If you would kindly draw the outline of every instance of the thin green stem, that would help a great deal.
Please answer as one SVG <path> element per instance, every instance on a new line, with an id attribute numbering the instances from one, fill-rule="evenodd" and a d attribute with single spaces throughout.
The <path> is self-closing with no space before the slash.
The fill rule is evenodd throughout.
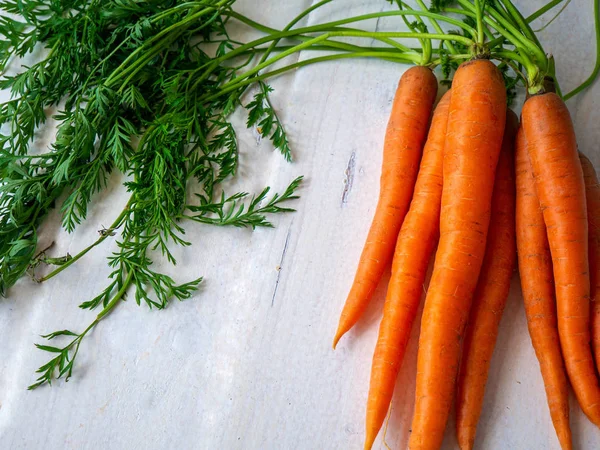
<path id="1" fill-rule="evenodd" d="M 133 276 L 133 271 L 129 271 L 129 272 L 121 288 L 110 301 L 102 311 L 98 314 L 96 318 L 84 333 L 86 333 L 101 320 L 107 315 L 109 314 L 119 301 L 125 295 L 126 291 L 131 283 Z"/>
<path id="2" fill-rule="evenodd" d="M 506 39 L 504 36 L 500 36 L 488 42 L 488 48 L 491 50 L 497 46 L 502 44 L 505 40 Z"/>
<path id="3" fill-rule="evenodd" d="M 596 63 L 594 68 L 590 76 L 579 86 L 565 95 L 564 98 L 565 101 L 582 91 L 591 85 L 594 81 L 600 72 L 600 0 L 594 0 L 595 33 L 596 39 Z"/>
<path id="4" fill-rule="evenodd" d="M 267 34 L 271 34 L 280 33 L 280 30 L 266 26 L 233 11 L 230 11 L 229 15 L 239 21 L 257 30 Z M 327 40 L 324 40 L 321 44 L 348 51 L 353 51 L 350 49 L 354 46 L 356 50 L 360 50 L 361 47 L 350 44 Z M 414 51 L 418 51 L 415 49 L 411 49 L 407 47 L 400 45 L 396 42 L 390 39 L 384 38 L 377 38 L 376 40 L 399 49 L 401 52 Z M 305 41 L 311 39 L 313 37 L 300 34 L 287 37 L 285 38 Z M 330 31 L 359 31 L 361 30 L 342 27 L 333 27 Z"/>
<path id="5" fill-rule="evenodd" d="M 130 200 L 125 208 L 109 228 L 105 232 L 101 234 L 100 238 L 67 261 L 45 276 L 36 280 L 41 283 L 57 275 L 80 259 L 91 250 L 103 242 L 107 237 L 111 235 L 110 231 L 119 228 L 129 211 Z"/>
<path id="6" fill-rule="evenodd" d="M 483 9 L 483 5 L 481 4 L 481 0 L 474 0 L 475 6 L 477 29 L 477 37 L 476 41 L 479 46 L 483 46 L 485 40 L 484 25 L 483 17 L 484 17 Z"/>
<path id="7" fill-rule="evenodd" d="M 531 41 L 541 48 L 541 45 L 537 37 L 529 25 L 527 21 L 520 12 L 514 5 L 510 0 L 500 0 L 514 21 Z"/>
<path id="8" fill-rule="evenodd" d="M 437 20 L 433 18 L 429 18 L 429 20 L 432 25 L 436 31 L 438 33 L 442 33 L 444 32 Z M 446 41 L 445 43 L 450 53 L 455 55 L 459 53 L 458 52 L 454 46 L 450 41 Z M 428 11 L 428 9 L 423 0 L 417 0 L 417 3 L 422 10 L 424 11 Z"/>
<path id="9" fill-rule="evenodd" d="M 312 44 L 319 43 L 330 37 L 343 36 L 348 37 L 383 38 L 421 38 L 458 41 L 468 46 L 472 44 L 473 41 L 463 36 L 439 34 L 400 32 L 379 32 L 345 31 L 331 31 L 305 42 L 292 48 L 296 51 L 309 47 L 308 42 Z M 272 41 L 272 40 L 300 34 L 326 31 L 329 26 L 334 22 L 331 23 L 297 29 L 285 32 L 276 33 L 256 40 L 239 47 L 224 55 L 213 60 L 212 63 L 203 65 L 197 68 L 194 72 L 204 70 L 204 72 L 194 83 L 191 88 L 192 92 L 206 79 L 210 76 L 214 69 L 224 61 L 238 55 L 247 50 Z M 278 55 L 277 60 L 278 60 L 295 52 L 290 50 L 285 52 L 285 56 Z M 272 63 L 263 63 L 260 68 L 263 68 Z M 415 52 L 415 56 L 420 59 L 421 55 Z"/>
<path id="10" fill-rule="evenodd" d="M 553 56 L 554 55 L 549 55 L 548 60 L 548 72 L 547 70 L 548 76 L 550 76 L 554 81 L 555 89 L 557 94 L 564 100 L 561 88 L 557 79 L 556 74 L 555 60 Z"/>
<path id="11" fill-rule="evenodd" d="M 406 10 L 401 10 L 397 11 L 386 11 L 366 14 L 321 24 L 317 25 L 318 29 L 314 31 L 321 31 L 325 29 L 337 26 L 384 17 L 403 16 L 416 16 L 432 18 L 441 21 L 457 26 L 463 29 L 474 36 L 476 34 L 476 30 L 459 20 L 439 14 L 428 11 Z M 243 18 L 248 19 L 237 13 L 231 11 L 226 13 L 225 13 L 236 19 Z M 306 27 L 304 28 L 296 29 L 297 32 L 305 33 L 312 32 L 307 30 L 314 27 Z"/>
<path id="12" fill-rule="evenodd" d="M 431 58 L 431 41 L 419 38 L 418 40 L 422 50 L 422 57 L 419 65 L 424 65 L 428 64 Z M 419 30 L 418 25 L 420 25 L 424 28 L 426 28 L 422 19 L 420 16 L 414 16 L 417 22 L 410 22 L 408 15 L 401 15 L 402 19 L 404 23 L 409 30 L 413 32 L 418 32 L 423 31 L 423 29 Z M 400 10 L 411 10 L 412 8 L 407 5 L 401 0 L 396 0 L 397 3 Z"/>
<path id="13" fill-rule="evenodd" d="M 236 79 L 237 82 L 221 89 L 220 91 L 204 98 L 199 99 L 202 101 L 209 102 L 219 97 L 235 90 L 253 83 L 257 81 L 273 77 L 291 70 L 316 63 L 351 58 L 358 58 L 362 57 L 371 58 L 377 58 L 388 61 L 407 64 L 414 63 L 413 58 L 407 58 L 396 52 L 364 51 L 366 52 L 342 53 L 306 59 L 269 72 L 263 73 L 251 79 L 249 79 L 243 75 Z"/>
<path id="14" fill-rule="evenodd" d="M 512 60 L 516 61 L 523 66 L 526 67 L 531 62 L 527 62 L 522 56 L 523 55 L 516 52 L 508 50 L 497 51 L 492 53 L 492 56 L 502 61 L 508 60 Z"/>
<path id="15" fill-rule="evenodd" d="M 341 36 L 366 37 L 365 35 L 370 35 L 370 32 L 332 32 L 330 33 L 326 33 L 312 39 L 282 52 L 275 56 L 259 64 L 245 73 L 237 77 L 233 80 L 223 85 L 221 89 L 225 89 L 231 85 L 236 85 L 239 81 L 257 74 L 261 70 L 290 55 L 320 42 L 334 35 Z M 412 56 L 406 55 L 405 59 L 409 60 L 415 63 L 419 61 L 420 57 L 417 55 Z M 412 35 L 420 33 L 407 33 Z M 391 34 L 400 34 L 391 32 Z"/>
<path id="16" fill-rule="evenodd" d="M 553 0 L 538 10 L 536 11 L 526 18 L 526 20 L 529 24 L 535 20 L 544 14 L 551 9 L 563 2 L 565 0 Z"/>
<path id="17" fill-rule="evenodd" d="M 528 77 L 519 70 L 520 65 L 518 68 L 511 59 L 506 59 L 504 58 L 500 55 L 496 54 L 492 54 L 490 58 L 491 59 L 497 60 L 503 63 L 512 68 L 512 69 L 523 81 L 527 86 L 528 81 Z"/>
<path id="18" fill-rule="evenodd" d="M 309 8 L 304 11 L 293 19 L 288 24 L 282 31 L 288 31 L 301 20 L 315 10 L 326 4 L 331 2 L 333 0 L 323 0 L 315 4 Z M 265 62 L 273 50 L 277 45 L 280 41 L 280 39 L 276 39 L 271 43 L 269 47 L 263 55 L 259 63 Z"/>
<path id="19" fill-rule="evenodd" d="M 547 23 L 537 30 L 534 31 L 536 32 L 540 32 L 544 30 L 554 22 L 564 11 L 569 4 L 570 4 L 571 0 L 567 0 L 565 4 L 562 7 Z"/>
<path id="20" fill-rule="evenodd" d="M 464 9 L 452 8 L 444 8 L 444 11 L 448 12 L 452 12 L 456 14 L 471 17 L 476 20 L 477 19 L 477 15 L 475 7 L 469 0 L 458 0 L 458 2 Z M 485 35 L 490 39 L 494 38 L 492 31 L 488 28 L 487 24 L 484 19 L 484 26 L 483 31 Z"/>
<path id="21" fill-rule="evenodd" d="M 494 26 L 487 16 L 484 20 L 488 21 L 497 31 L 506 37 L 517 47 L 523 48 L 528 51 L 537 58 L 538 62 L 544 71 L 547 67 L 547 58 L 543 51 L 533 42 L 521 34 L 520 30 L 513 26 L 503 15 L 493 8 L 489 8 L 488 12 L 498 23 Z"/>

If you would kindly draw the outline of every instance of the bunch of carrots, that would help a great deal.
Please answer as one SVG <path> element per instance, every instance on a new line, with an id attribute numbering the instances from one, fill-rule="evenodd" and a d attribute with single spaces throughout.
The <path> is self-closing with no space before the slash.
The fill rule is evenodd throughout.
<path id="1" fill-rule="evenodd" d="M 507 88 L 499 67 L 490 60 L 491 51 L 484 32 L 454 74 L 451 86 L 434 109 L 439 82 L 428 64 L 408 68 L 399 81 L 385 137 L 379 200 L 353 283 L 341 315 L 333 347 L 361 318 L 388 264 L 392 269 L 373 359 L 366 413 L 365 449 L 371 448 L 385 420 L 421 298 L 428 267 L 435 251 L 432 276 L 425 296 L 418 352 L 415 403 L 409 449 L 440 449 L 453 401 L 455 405 L 457 439 L 461 450 L 473 449 L 491 360 L 514 268 L 518 264 L 529 331 L 544 381 L 551 417 L 562 449 L 572 449 L 568 398 L 569 382 L 585 415 L 600 428 L 600 389 L 598 371 L 600 364 L 600 186 L 591 162 L 578 151 L 573 124 L 554 77 L 551 57 L 525 64 L 527 96 L 520 118 L 507 107 Z M 512 3 L 504 2 L 503 12 L 523 26 L 523 37 L 541 47 Z M 474 10 L 484 19 L 492 8 Z"/>

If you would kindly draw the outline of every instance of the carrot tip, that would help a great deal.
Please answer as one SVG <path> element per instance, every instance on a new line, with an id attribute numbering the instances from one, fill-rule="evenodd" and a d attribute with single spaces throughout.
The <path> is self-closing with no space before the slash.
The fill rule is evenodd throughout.
<path id="1" fill-rule="evenodd" d="M 364 446 L 364 450 L 371 450 L 372 447 L 376 437 L 376 435 L 372 435 L 370 432 L 366 437 Z"/>
<path id="2" fill-rule="evenodd" d="M 334 336 L 333 346 L 332 344 L 333 350 L 335 350 L 340 338 L 341 338 L 341 335 L 336 334 L 335 338 Z"/>
<path id="3" fill-rule="evenodd" d="M 335 350 L 336 347 L 338 343 L 341 338 L 348 330 L 343 328 L 342 325 L 341 323 L 337 330 L 333 342 L 333 349 Z"/>

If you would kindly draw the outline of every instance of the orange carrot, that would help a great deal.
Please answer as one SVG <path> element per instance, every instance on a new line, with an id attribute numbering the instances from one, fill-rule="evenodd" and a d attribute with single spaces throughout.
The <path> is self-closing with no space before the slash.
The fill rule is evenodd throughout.
<path id="1" fill-rule="evenodd" d="M 450 91 L 443 96 L 435 110 L 424 151 L 411 205 L 401 229 L 396 246 L 383 314 L 373 360 L 366 418 L 366 434 L 365 449 L 370 449 L 384 421 L 391 401 L 396 380 L 404 355 L 418 307 L 430 258 L 439 235 L 439 217 L 441 204 L 443 151 L 445 142 L 450 95 Z"/>
<path id="2" fill-rule="evenodd" d="M 396 93 L 385 137 L 379 199 L 374 217 L 359 263 L 353 284 L 343 309 L 333 344 L 334 348 L 339 340 L 359 319 L 368 305 L 385 269 L 391 261 L 399 231 L 410 204 L 433 106 L 437 92 L 437 80 L 430 69 L 420 66 L 416 66 L 407 70 L 401 78 Z"/>
<path id="3" fill-rule="evenodd" d="M 546 395 L 552 421 L 562 449 L 567 450 L 573 449 L 569 417 L 568 382 L 559 341 L 552 262 L 545 224 L 537 193 L 524 132 L 521 127 L 517 135 L 516 150 L 516 176 L 517 188 L 516 219 L 518 260 L 522 291 L 529 333 L 539 364 L 545 387 Z"/>
<path id="4" fill-rule="evenodd" d="M 484 256 L 491 209 L 491 200 L 497 163 L 501 147 L 506 117 L 506 93 L 501 73 L 491 61 L 481 59 L 463 63 L 456 72 L 453 82 L 443 166 L 443 185 L 440 221 L 440 239 L 429 289 L 426 298 L 421 326 L 417 366 L 415 409 L 409 446 L 411 450 L 440 448 L 453 397 L 460 355 L 461 342 Z"/>
<path id="5" fill-rule="evenodd" d="M 588 236 L 591 292 L 591 329 L 592 347 L 594 354 L 597 368 L 600 368 L 600 187 L 594 167 L 588 158 L 581 153 L 579 155 L 583 171 L 586 190 L 586 196 L 588 216 Z"/>
<path id="6" fill-rule="evenodd" d="M 573 127 L 567 107 L 559 96 L 552 92 L 530 97 L 525 103 L 522 114 L 524 129 L 536 182 L 536 188 L 547 230 L 553 266 L 557 304 L 558 330 L 567 373 L 576 396 L 582 409 L 592 422 L 600 427 L 600 391 L 590 345 L 590 288 L 588 250 L 588 229 L 584 181 Z"/>
<path id="7" fill-rule="evenodd" d="M 458 380 L 456 404 L 456 430 L 458 443 L 461 450 L 469 450 L 473 448 L 478 420 L 481 413 L 490 364 L 498 333 L 499 326 L 509 292 L 512 275 L 516 260 L 515 201 L 514 151 L 515 137 L 518 126 L 518 119 L 514 112 L 508 109 L 502 147 L 496 171 L 495 184 L 492 198 L 491 217 L 485 254 L 464 339 L 461 367 Z"/>

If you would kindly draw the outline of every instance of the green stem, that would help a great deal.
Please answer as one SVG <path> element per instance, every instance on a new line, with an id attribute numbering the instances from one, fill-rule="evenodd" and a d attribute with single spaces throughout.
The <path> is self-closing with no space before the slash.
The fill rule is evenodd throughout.
<path id="1" fill-rule="evenodd" d="M 237 20 L 257 30 L 267 34 L 273 34 L 280 33 L 281 31 L 264 25 L 257 22 L 233 11 L 227 13 Z M 358 51 L 363 47 L 334 41 L 326 40 L 321 43 L 321 44 L 348 51 L 352 51 L 353 46 Z M 376 40 L 399 49 L 402 52 L 417 51 L 401 45 L 391 39 L 383 38 L 377 38 Z M 301 34 L 298 35 L 286 36 L 286 38 L 304 41 L 312 39 L 312 37 Z M 330 31 L 359 31 L 361 30 L 341 27 L 332 27 Z"/>
<path id="2" fill-rule="evenodd" d="M 566 2 L 558 12 L 545 24 L 540 28 L 537 30 L 534 31 L 536 32 L 540 32 L 544 30 L 554 22 L 563 12 L 569 4 L 570 4 L 571 0 L 567 0 Z"/>
<path id="3" fill-rule="evenodd" d="M 524 48 L 535 56 L 541 66 L 542 70 L 546 70 L 547 66 L 547 58 L 543 51 L 533 42 L 521 34 L 520 30 L 515 27 L 497 11 L 493 8 L 488 8 L 489 13 L 497 22 L 496 26 L 492 25 L 497 31 L 503 35 L 517 47 Z M 489 17 L 486 17 L 487 21 L 491 24 L 492 22 Z"/>
<path id="4" fill-rule="evenodd" d="M 483 46 L 485 39 L 483 15 L 483 9 L 481 4 L 481 0 L 474 0 L 475 6 L 477 29 L 477 37 L 476 41 L 479 46 Z"/>
<path id="5" fill-rule="evenodd" d="M 297 68 L 320 62 L 331 61 L 341 59 L 365 57 L 370 58 L 377 58 L 390 61 L 408 64 L 414 62 L 412 58 L 406 58 L 396 52 L 366 51 L 367 52 L 343 53 L 312 58 L 297 62 L 281 68 L 268 72 L 259 75 L 250 79 L 243 75 L 235 79 L 236 83 L 230 84 L 222 89 L 218 92 L 200 99 L 200 101 L 209 102 L 217 98 L 230 92 L 258 81 L 272 77 Z"/>
<path id="6" fill-rule="evenodd" d="M 506 38 L 504 36 L 500 36 L 500 37 L 494 39 L 488 42 L 488 47 L 490 50 L 503 43 Z"/>
<path id="7" fill-rule="evenodd" d="M 43 282 L 57 275 L 64 270 L 81 258 L 91 250 L 95 247 L 102 243 L 110 234 L 109 232 L 102 234 L 100 238 L 73 257 L 42 278 L 37 279 L 38 282 Z M 131 199 L 127 205 L 121 213 L 113 223 L 108 229 L 107 231 L 113 230 L 119 228 L 123 220 L 126 216 L 129 211 L 129 204 L 131 203 Z"/>
<path id="8" fill-rule="evenodd" d="M 497 51 L 492 54 L 492 56 L 496 56 L 500 61 L 509 60 L 513 60 L 517 62 L 523 66 L 527 68 L 527 65 L 531 63 L 526 61 L 522 56 L 523 55 L 513 51 L 507 50 L 500 50 L 502 51 Z"/>
<path id="9" fill-rule="evenodd" d="M 526 18 L 526 20 L 529 24 L 544 14 L 551 9 L 563 2 L 565 0 L 553 0 Z"/>
<path id="10" fill-rule="evenodd" d="M 456 14 L 471 17 L 474 19 L 477 19 L 477 16 L 475 6 L 468 0 L 458 0 L 458 2 L 464 9 L 452 8 L 444 8 L 444 11 L 448 12 L 452 12 Z M 483 29 L 484 33 L 490 40 L 494 38 L 492 31 L 488 27 L 486 22 L 484 18 L 484 27 Z"/>
<path id="11" fill-rule="evenodd" d="M 429 18 L 429 20 L 432 25 L 436 31 L 438 33 L 442 33 L 444 32 L 437 20 L 433 18 Z M 454 46 L 450 41 L 446 41 L 446 45 L 450 53 L 455 55 L 459 53 L 458 52 Z M 428 11 L 428 9 L 423 0 L 417 0 L 417 2 L 420 8 L 424 11 Z"/>
<path id="12" fill-rule="evenodd" d="M 84 333 L 88 331 L 107 315 L 108 315 L 125 294 L 125 293 L 129 286 L 133 277 L 133 271 L 129 271 L 129 272 L 121 288 L 115 295 L 102 311 L 98 314 L 96 318 Z"/>
<path id="13" fill-rule="evenodd" d="M 538 47 L 542 48 L 542 47 L 536 35 L 533 31 L 529 25 L 527 21 L 520 12 L 514 5 L 510 0 L 500 0 L 510 15 L 523 32 L 524 32 L 528 39 L 535 43 Z"/>
<path id="14" fill-rule="evenodd" d="M 600 0 L 594 0 L 595 33 L 596 37 L 596 63 L 592 73 L 581 85 L 576 88 L 563 96 L 565 101 L 582 91 L 591 85 L 594 81 L 598 75 L 600 71 Z"/>
<path id="15" fill-rule="evenodd" d="M 528 79 L 526 75 L 522 73 L 522 72 L 514 63 L 511 59 L 507 59 L 503 58 L 500 54 L 495 53 L 491 55 L 490 59 L 494 59 L 499 61 L 504 64 L 505 64 L 513 69 L 513 70 L 523 81 L 526 85 L 528 83 Z"/>
<path id="16" fill-rule="evenodd" d="M 420 38 L 458 41 L 468 46 L 472 44 L 471 40 L 463 36 L 454 35 L 422 33 L 400 32 L 376 32 L 342 31 L 330 31 L 284 52 L 284 56 L 278 55 L 276 59 L 272 59 L 258 66 L 261 69 L 284 57 L 302 49 L 307 48 L 311 45 L 325 40 L 330 37 L 341 36 L 352 37 L 381 38 Z M 335 22 L 327 24 L 302 28 L 291 31 L 276 33 L 256 40 L 239 47 L 232 51 L 220 57 L 213 60 L 212 63 L 201 66 L 193 72 L 205 69 L 204 73 L 196 80 L 190 89 L 193 91 L 205 80 L 210 76 L 214 69 L 224 61 L 238 55 L 247 50 L 269 42 L 275 39 L 307 33 L 326 31 L 328 27 Z M 421 55 L 415 54 L 420 60 Z M 414 63 L 419 63 L 416 59 Z"/>
<path id="17" fill-rule="evenodd" d="M 330 33 L 326 33 L 312 39 L 282 52 L 275 56 L 259 64 L 252 69 L 237 77 L 233 80 L 223 85 L 221 89 L 226 89 L 228 86 L 237 84 L 241 79 L 248 78 L 258 73 L 259 71 L 292 54 L 302 50 L 320 42 L 334 35 L 341 36 L 365 37 L 364 34 L 372 34 L 368 32 L 332 32 Z M 417 55 L 413 56 L 406 55 L 406 59 L 416 62 L 420 61 L 420 57 Z M 413 35 L 419 33 L 407 33 Z M 394 35 L 399 33 L 390 33 Z"/>
<path id="18" fill-rule="evenodd" d="M 313 11 L 326 4 L 331 2 L 333 0 L 323 0 L 315 4 L 309 8 L 304 11 L 293 19 L 282 31 L 288 31 L 301 20 L 308 15 Z M 259 63 L 265 62 L 274 49 L 280 41 L 280 39 L 275 39 L 270 45 L 266 51 L 263 55 Z"/>
<path id="19" fill-rule="evenodd" d="M 548 69 L 547 73 L 554 81 L 555 89 L 557 94 L 564 100 L 563 94 L 556 76 L 556 72 L 555 61 L 553 55 L 549 55 L 548 62 Z"/>
<path id="20" fill-rule="evenodd" d="M 403 16 L 418 16 L 431 18 L 457 26 L 474 35 L 476 34 L 476 30 L 459 20 L 439 14 L 428 11 L 406 10 L 400 10 L 398 11 L 386 11 L 366 14 L 321 24 L 314 27 L 307 27 L 295 30 L 299 33 L 309 33 L 311 28 L 319 28 L 313 31 L 316 32 L 325 29 L 341 25 L 384 17 Z M 238 20 L 241 18 L 247 19 L 246 17 L 232 11 L 225 13 Z"/>
<path id="21" fill-rule="evenodd" d="M 106 306 L 88 326 L 81 334 L 68 345 L 68 348 L 75 347 L 71 360 L 73 361 L 76 357 L 83 339 L 104 317 L 110 313 L 125 294 L 128 287 L 130 286 L 133 275 L 133 271 L 130 271 L 127 276 L 121 288 L 110 301 Z"/>

